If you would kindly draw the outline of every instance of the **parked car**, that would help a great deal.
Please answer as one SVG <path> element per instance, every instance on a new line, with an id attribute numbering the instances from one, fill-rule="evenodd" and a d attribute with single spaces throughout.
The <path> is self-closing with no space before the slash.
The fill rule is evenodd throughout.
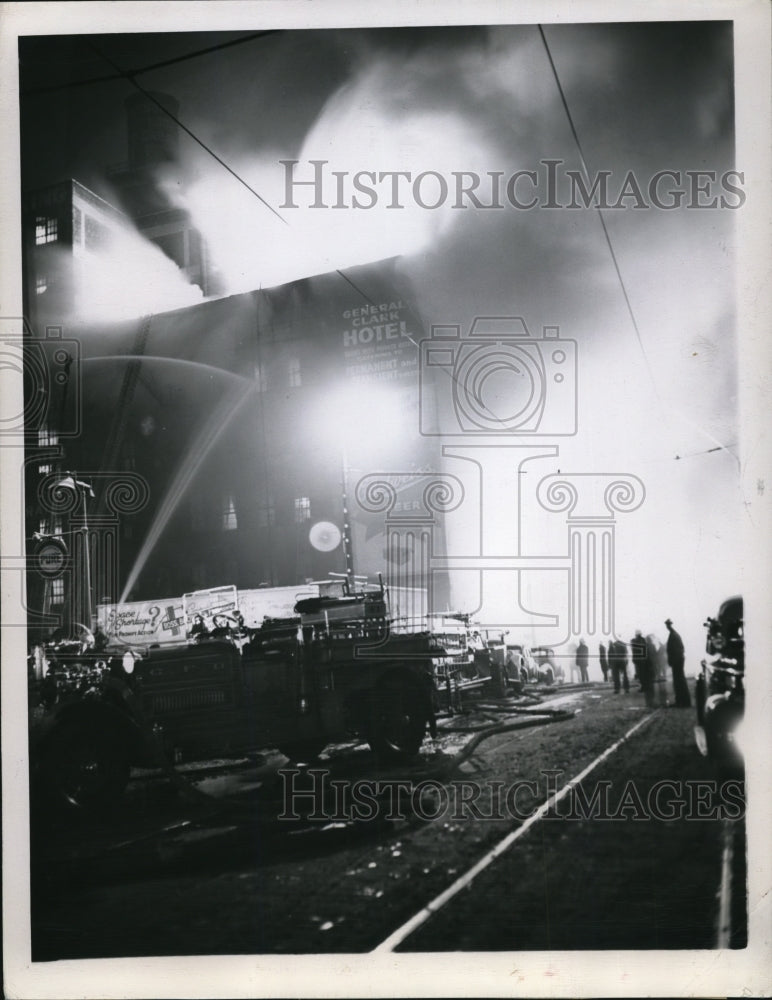
<path id="1" fill-rule="evenodd" d="M 706 651 L 696 683 L 695 696 L 697 714 L 696 741 L 702 753 L 712 759 L 722 768 L 737 770 L 744 766 L 741 738 L 745 696 L 744 687 L 744 649 L 743 600 L 741 596 L 733 596 L 722 602 L 716 618 L 708 618 L 704 624 L 707 629 Z"/>
<path id="2" fill-rule="evenodd" d="M 509 672 L 515 667 L 522 684 L 531 683 L 553 684 L 558 676 L 556 667 L 552 659 L 552 651 L 544 647 L 537 647 L 540 651 L 548 650 L 551 656 L 536 656 L 536 650 L 525 644 L 507 644 L 507 661 Z"/>
<path id="3" fill-rule="evenodd" d="M 537 664 L 544 683 L 562 683 L 565 679 L 565 669 L 551 647 L 543 646 L 537 646 L 532 648 L 531 653 Z"/>

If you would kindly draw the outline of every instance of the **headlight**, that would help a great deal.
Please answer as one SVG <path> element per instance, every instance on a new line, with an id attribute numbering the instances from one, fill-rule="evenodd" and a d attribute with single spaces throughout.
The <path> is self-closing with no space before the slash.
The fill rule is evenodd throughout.
<path id="1" fill-rule="evenodd" d="M 133 673 L 135 665 L 135 658 L 131 651 L 128 651 L 124 653 L 122 660 L 122 666 L 124 671 L 127 675 L 131 675 Z"/>

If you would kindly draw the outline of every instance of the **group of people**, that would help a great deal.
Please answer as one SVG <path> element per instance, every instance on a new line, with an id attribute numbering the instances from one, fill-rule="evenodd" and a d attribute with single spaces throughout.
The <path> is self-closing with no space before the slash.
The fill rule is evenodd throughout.
<path id="1" fill-rule="evenodd" d="M 208 628 L 201 614 L 195 614 L 192 627 L 187 636 L 197 642 L 209 639 L 225 639 L 246 636 L 247 631 L 242 613 L 237 612 L 235 617 L 223 614 L 217 614 L 213 617 L 211 630 Z"/>
<path id="2" fill-rule="evenodd" d="M 665 670 L 660 668 L 660 653 L 651 637 L 644 637 L 639 629 L 635 633 L 629 644 L 635 679 L 645 696 L 647 706 L 654 707 L 656 703 L 655 693 L 657 680 L 665 680 Z M 668 618 L 664 623 L 669 632 L 665 650 L 666 661 L 672 673 L 674 694 L 674 707 L 687 708 L 692 704 L 685 676 L 685 654 L 684 645 L 680 635 L 674 628 L 672 620 Z M 603 643 L 599 643 L 599 659 L 604 681 L 613 680 L 615 693 L 630 692 L 630 681 L 627 671 L 628 661 L 628 644 L 613 638 L 607 648 Z M 576 652 L 576 665 L 581 681 L 588 681 L 589 649 L 581 637 Z"/>

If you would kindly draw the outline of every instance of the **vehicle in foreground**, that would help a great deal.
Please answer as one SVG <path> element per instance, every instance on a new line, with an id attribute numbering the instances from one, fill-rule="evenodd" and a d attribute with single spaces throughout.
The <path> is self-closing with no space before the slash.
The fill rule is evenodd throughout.
<path id="1" fill-rule="evenodd" d="M 119 650 L 110 655 L 70 642 L 47 648 L 45 676 L 30 679 L 30 755 L 37 784 L 56 799 L 76 805 L 104 805 L 119 796 L 127 785 L 131 766 L 158 767 L 276 747 L 293 760 L 310 761 L 330 742 L 359 737 L 385 758 L 416 754 L 428 730 L 435 735 L 437 697 L 433 661 L 445 653 L 429 632 L 397 634 L 390 630 L 385 589 L 350 592 L 346 586 L 339 592 L 296 602 L 294 618 L 266 619 L 243 646 L 222 637 L 143 651 Z"/>
<path id="2" fill-rule="evenodd" d="M 708 618 L 704 624 L 707 630 L 706 658 L 702 660 L 695 691 L 697 718 L 694 737 L 701 752 L 712 759 L 721 767 L 739 771 L 745 766 L 741 744 L 745 702 L 744 679 L 744 651 L 743 600 L 741 596 L 733 596 L 722 602 L 716 618 Z"/>

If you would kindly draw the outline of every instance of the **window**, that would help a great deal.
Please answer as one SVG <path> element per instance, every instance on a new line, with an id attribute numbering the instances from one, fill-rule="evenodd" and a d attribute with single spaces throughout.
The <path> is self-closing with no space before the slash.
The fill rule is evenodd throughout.
<path id="1" fill-rule="evenodd" d="M 55 516 L 54 518 L 52 534 L 56 536 L 62 536 L 62 522 L 61 517 Z"/>
<path id="2" fill-rule="evenodd" d="M 232 495 L 226 495 L 223 500 L 222 511 L 222 531 L 235 530 L 238 526 L 234 499 Z"/>
<path id="3" fill-rule="evenodd" d="M 288 369 L 289 387 L 299 387 L 302 383 L 300 365 L 299 359 L 295 358 L 290 358 L 288 365 Z"/>
<path id="4" fill-rule="evenodd" d="M 52 472 L 52 465 L 53 464 L 49 463 L 39 465 L 38 470 L 39 475 L 44 475 L 48 474 Z"/>
<path id="5" fill-rule="evenodd" d="M 60 578 L 51 581 L 51 605 L 60 605 L 64 603 L 64 580 Z"/>
<path id="6" fill-rule="evenodd" d="M 40 428 L 38 434 L 38 446 L 49 446 L 58 444 L 58 434 L 56 431 L 45 428 Z"/>
<path id="7" fill-rule="evenodd" d="M 263 365 L 255 364 L 254 369 L 254 375 L 256 390 L 261 393 L 267 391 L 268 385 L 267 374 Z"/>
<path id="8" fill-rule="evenodd" d="M 294 505 L 295 523 L 301 523 L 310 519 L 311 515 L 310 502 L 310 498 L 306 497 L 295 498 Z"/>
<path id="9" fill-rule="evenodd" d="M 264 528 L 275 525 L 275 506 L 273 498 L 269 498 L 267 501 L 259 505 L 257 510 L 258 522 L 258 527 Z"/>
<path id="10" fill-rule="evenodd" d="M 39 525 L 38 530 L 41 535 L 48 535 L 48 522 L 47 518 L 41 518 L 39 521 Z"/>
<path id="11" fill-rule="evenodd" d="M 47 288 L 47 277 L 44 275 L 40 275 L 36 277 L 36 294 L 41 295 L 46 292 Z"/>
<path id="12" fill-rule="evenodd" d="M 41 245 L 49 243 L 56 242 L 58 238 L 58 221 L 57 217 L 41 216 L 36 217 L 35 234 L 35 241 L 36 245 Z"/>

